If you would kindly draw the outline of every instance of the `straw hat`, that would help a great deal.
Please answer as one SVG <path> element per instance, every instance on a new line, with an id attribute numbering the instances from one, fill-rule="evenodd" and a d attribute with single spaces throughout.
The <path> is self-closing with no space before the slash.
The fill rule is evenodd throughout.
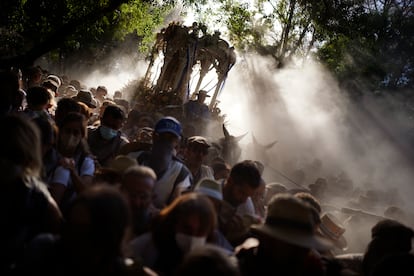
<path id="1" fill-rule="evenodd" d="M 223 200 L 222 189 L 222 184 L 214 180 L 206 178 L 199 180 L 194 189 L 195 192 L 203 194 L 219 200 Z"/>
<path id="2" fill-rule="evenodd" d="M 114 170 L 120 173 L 124 173 L 127 169 L 133 166 L 138 165 L 137 160 L 125 155 L 118 155 L 110 162 L 109 167 Z"/>
<path id="3" fill-rule="evenodd" d="M 319 231 L 322 235 L 326 237 L 331 241 L 332 241 L 334 245 L 340 249 L 345 250 L 346 250 L 347 246 L 347 242 L 343 235 L 345 231 L 344 227 L 337 217 L 332 213 L 329 212 L 324 214 L 321 218 L 321 222 L 319 226 Z"/>
<path id="4" fill-rule="evenodd" d="M 251 227 L 252 231 L 260 234 L 261 233 L 273 238 L 284 241 L 291 244 L 306 248 L 312 248 L 318 250 L 328 250 L 332 245 L 327 239 L 316 234 L 315 229 L 315 222 L 313 216 L 311 207 L 306 204 L 306 203 L 290 194 L 283 193 L 275 195 L 271 200 L 267 209 L 268 213 L 264 224 L 254 225 Z"/>
<path id="5" fill-rule="evenodd" d="M 77 95 L 72 98 L 75 99 L 77 101 L 85 103 L 88 107 L 92 108 L 96 108 L 97 106 L 96 101 L 93 97 L 92 93 L 88 90 L 82 90 L 78 91 Z"/>

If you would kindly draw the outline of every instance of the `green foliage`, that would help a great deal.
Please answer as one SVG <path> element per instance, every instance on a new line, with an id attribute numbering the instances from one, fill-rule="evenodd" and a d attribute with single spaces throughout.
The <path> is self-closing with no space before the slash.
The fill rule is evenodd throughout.
<path id="1" fill-rule="evenodd" d="M 249 45 L 253 43 L 255 39 L 255 35 L 253 31 L 252 13 L 248 10 L 249 6 L 246 4 L 233 3 L 233 1 L 227 1 L 223 7 L 226 14 L 225 22 L 228 30 L 230 39 L 239 50 L 248 49 Z"/>
<path id="2" fill-rule="evenodd" d="M 120 42 L 126 37 L 134 33 L 140 43 L 140 50 L 145 51 L 154 40 L 154 34 L 163 22 L 166 15 L 174 5 L 175 1 L 120 0 L 44 0 L 40 1 L 34 0 L 21 0 L 19 1 L 3 1 L 0 5 L 0 20 L 2 24 L 0 30 L 1 34 L 8 34 L 1 37 L 0 58 L 9 62 L 31 63 L 43 54 L 50 53 L 49 56 L 54 56 L 58 52 L 62 55 L 73 55 L 78 52 L 101 53 Z"/>
<path id="3" fill-rule="evenodd" d="M 413 87 L 414 81 L 413 71 L 414 61 L 414 14 L 412 9 L 414 2 L 413 0 L 401 1 L 376 1 L 324 1 L 324 5 L 317 1 L 309 1 L 308 7 L 311 11 L 312 19 L 317 25 L 324 43 L 317 56 L 330 67 L 338 76 L 340 80 L 346 80 L 352 77 L 362 80 L 370 87 L 377 89 L 383 87 L 393 88 L 402 87 Z"/>
<path id="4" fill-rule="evenodd" d="M 272 57 L 278 66 L 282 66 L 296 55 L 306 56 L 310 48 L 314 42 L 313 37 L 314 31 L 309 13 L 299 5 L 299 0 L 261 0 L 253 2 L 246 1 L 222 0 L 220 1 L 215 1 L 215 5 L 218 7 L 213 15 L 219 19 L 214 23 L 219 23 L 227 29 L 229 39 L 236 49 L 240 52 L 254 51 L 260 54 Z M 202 22 L 209 26 L 209 22 Z"/>
<path id="5" fill-rule="evenodd" d="M 166 15 L 173 7 L 169 5 L 163 6 L 158 6 L 148 2 L 136 1 L 129 2 L 131 3 L 121 5 L 120 12 L 113 18 L 119 23 L 115 31 L 114 36 L 119 39 L 123 39 L 127 35 L 134 32 L 140 37 L 142 37 L 142 41 L 140 51 L 144 52 L 148 52 L 151 45 L 154 41 L 155 30 L 163 23 L 163 20 Z"/>

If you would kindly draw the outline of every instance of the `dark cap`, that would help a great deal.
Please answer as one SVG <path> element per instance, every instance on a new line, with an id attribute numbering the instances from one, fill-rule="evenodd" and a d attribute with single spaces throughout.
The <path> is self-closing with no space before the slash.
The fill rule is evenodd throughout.
<path id="1" fill-rule="evenodd" d="M 191 136 L 193 137 L 189 137 L 187 141 L 187 145 L 198 145 L 206 147 L 210 147 L 210 144 L 205 137 L 199 136 Z"/>
<path id="2" fill-rule="evenodd" d="M 179 121 L 173 117 L 169 116 L 160 119 L 156 124 L 154 130 L 155 133 L 164 133 L 168 132 L 174 134 L 178 137 L 181 137 L 182 133 L 182 129 L 181 125 Z"/>

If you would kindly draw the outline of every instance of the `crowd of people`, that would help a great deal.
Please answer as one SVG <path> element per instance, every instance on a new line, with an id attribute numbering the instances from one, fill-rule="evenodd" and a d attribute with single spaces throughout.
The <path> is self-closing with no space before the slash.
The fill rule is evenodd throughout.
<path id="1" fill-rule="evenodd" d="M 111 92 L 103 85 L 88 89 L 80 81 L 48 73 L 34 67 L 20 75 L 15 72 L 0 72 L 0 90 L 3 98 L 0 102 L 1 124 L 5 131 L 0 148 L 0 167 L 4 180 L 1 204 L 4 221 L 1 242 L 1 275 L 87 275 L 298 275 L 414 275 L 414 257 L 411 246 L 414 233 L 410 220 L 402 210 L 396 207 L 390 208 L 384 216 L 377 216 L 361 211 L 358 217 L 355 209 L 337 210 L 327 203 L 330 191 L 342 193 L 351 186 L 343 178 L 328 189 L 325 179 L 319 178 L 306 189 L 289 189 L 282 184 L 264 180 L 265 165 L 259 160 L 239 160 L 233 164 L 219 156 L 211 160 L 206 158 L 213 143 L 201 133 L 187 134 L 178 118 L 161 114 L 149 114 L 124 98 L 120 91 Z M 352 222 L 362 218 L 372 218 L 365 248 L 359 250 L 344 234 L 352 230 Z M 186 113 L 196 112 L 197 108 L 187 105 Z M 203 92 L 199 96 L 202 102 L 206 96 Z M 354 215 L 345 217 L 346 211 Z"/>

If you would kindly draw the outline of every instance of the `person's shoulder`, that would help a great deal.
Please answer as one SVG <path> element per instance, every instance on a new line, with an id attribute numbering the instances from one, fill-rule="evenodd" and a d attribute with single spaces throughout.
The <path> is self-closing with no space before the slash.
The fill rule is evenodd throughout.
<path id="1" fill-rule="evenodd" d="M 30 177 L 25 180 L 25 184 L 32 189 L 32 191 L 36 193 L 37 194 L 41 194 L 47 197 L 51 195 L 50 194 L 46 183 L 39 179 L 34 177 Z"/>
<path id="2" fill-rule="evenodd" d="M 185 164 L 184 161 L 179 158 L 175 156 L 173 158 L 173 162 L 177 164 L 181 167 L 181 171 L 185 173 L 187 175 L 191 175 L 191 172 Z"/>
<path id="3" fill-rule="evenodd" d="M 91 135 L 95 135 L 95 133 L 98 133 L 99 127 L 100 126 L 88 125 L 87 127 L 88 137 L 89 139 Z"/>
<path id="4" fill-rule="evenodd" d="M 184 107 L 188 107 L 197 106 L 199 103 L 195 100 L 190 100 L 184 104 Z"/>
<path id="5" fill-rule="evenodd" d="M 173 160 L 174 162 L 178 162 L 184 164 L 184 162 L 181 158 L 174 155 L 173 158 Z"/>
<path id="6" fill-rule="evenodd" d="M 187 104 L 193 104 L 198 102 L 195 100 L 191 100 L 187 101 L 186 103 L 183 104 L 187 105 L 185 104 L 189 105 Z"/>

